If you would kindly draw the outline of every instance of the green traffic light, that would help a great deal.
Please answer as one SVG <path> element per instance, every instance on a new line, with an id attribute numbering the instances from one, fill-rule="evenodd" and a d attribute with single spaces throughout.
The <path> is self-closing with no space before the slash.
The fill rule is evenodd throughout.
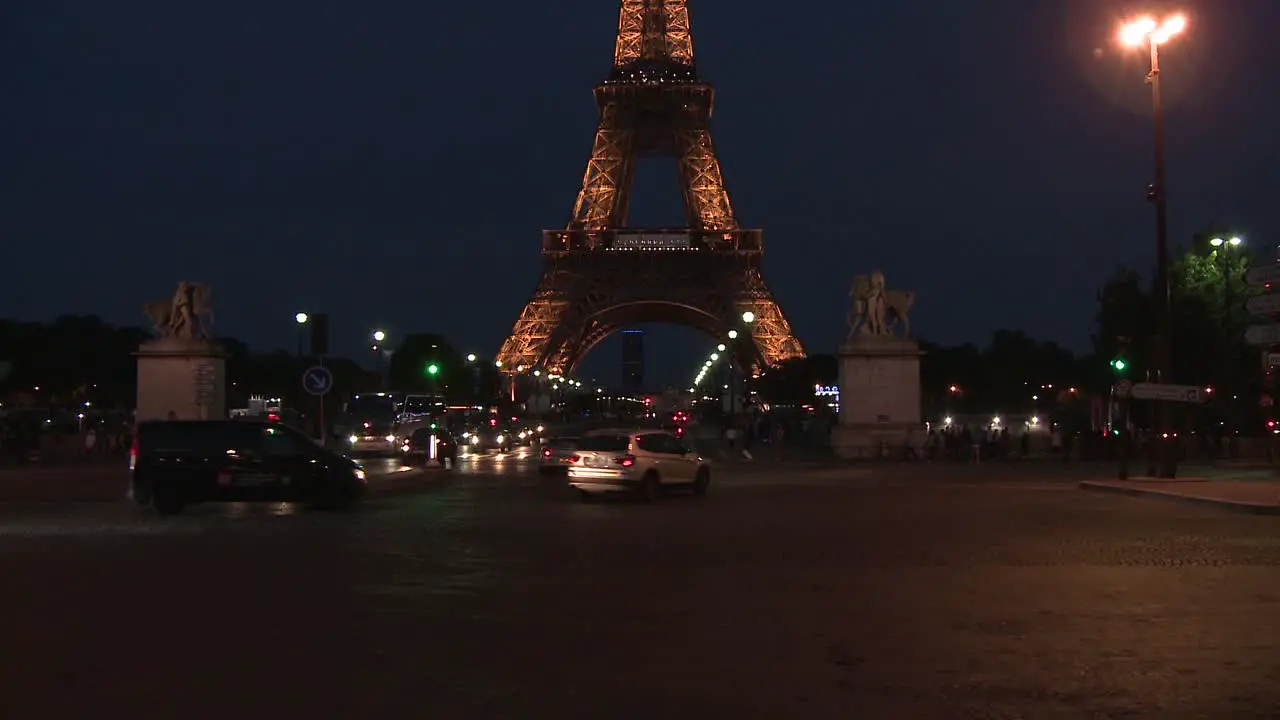
<path id="1" fill-rule="evenodd" d="M 1125 370 L 1128 364 L 1121 358 L 1116 358 L 1110 363 L 1114 370 L 1121 372 Z"/>
<path id="2" fill-rule="evenodd" d="M 438 374 L 439 370 L 439 365 L 432 363 L 427 366 L 426 370 L 429 375 L 434 375 Z"/>

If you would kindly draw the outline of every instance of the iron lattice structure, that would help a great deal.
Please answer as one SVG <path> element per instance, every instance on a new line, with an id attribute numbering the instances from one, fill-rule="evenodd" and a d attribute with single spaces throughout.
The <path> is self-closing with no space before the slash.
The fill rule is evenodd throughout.
<path id="1" fill-rule="evenodd" d="M 567 229 L 543 231 L 541 279 L 497 356 L 503 372 L 545 371 L 568 375 L 597 342 L 625 327 L 646 322 L 671 322 L 693 327 L 719 338 L 742 325 L 740 317 L 749 310 L 756 318 L 749 326 L 753 342 L 738 344 L 742 366 L 770 365 L 805 354 L 761 273 L 762 231 L 739 227 L 726 189 L 710 131 L 714 90 L 697 76 L 686 0 L 622 0 L 612 72 L 594 91 L 600 119 L 585 174 Z M 636 160 L 650 155 L 676 158 L 688 227 L 678 229 L 631 229 L 627 224 L 629 201 Z"/>

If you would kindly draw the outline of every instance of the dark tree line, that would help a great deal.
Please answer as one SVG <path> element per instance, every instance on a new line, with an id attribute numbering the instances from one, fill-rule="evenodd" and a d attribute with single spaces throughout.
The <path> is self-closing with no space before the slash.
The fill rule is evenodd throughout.
<path id="1" fill-rule="evenodd" d="M 136 397 L 136 361 L 133 354 L 151 334 L 141 328 L 110 325 L 96 316 L 61 316 L 50 324 L 0 320 L 0 402 L 9 407 L 48 407 L 81 405 L 86 402 L 101 408 L 132 408 Z M 422 392 L 441 391 L 460 398 L 495 396 L 498 374 L 492 362 L 479 358 L 470 363 L 443 338 L 433 334 L 407 335 L 390 359 L 387 376 L 390 386 L 400 390 Z M 236 338 L 222 338 L 218 341 L 227 354 L 228 403 L 232 407 L 245 407 L 250 396 L 280 397 L 289 405 L 306 407 L 315 402 L 300 388 L 301 372 L 315 360 L 284 351 L 255 352 Z M 379 389 L 382 385 L 377 373 L 348 358 L 328 357 L 323 360 L 335 377 L 331 396 L 344 397 L 356 392 Z M 426 372 L 429 365 L 436 365 L 436 374 Z"/>

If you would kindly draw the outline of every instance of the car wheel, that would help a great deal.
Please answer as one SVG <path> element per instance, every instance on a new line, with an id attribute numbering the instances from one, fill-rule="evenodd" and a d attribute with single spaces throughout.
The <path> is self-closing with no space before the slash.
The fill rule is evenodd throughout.
<path id="1" fill-rule="evenodd" d="M 693 491 L 695 496 L 703 497 L 707 494 L 710 483 L 710 471 L 704 467 L 698 470 L 693 487 Z"/>
<path id="2" fill-rule="evenodd" d="M 641 498 L 646 501 L 653 501 L 659 496 L 661 489 L 661 485 L 659 477 L 657 473 L 653 471 L 648 471 L 641 480 L 640 493 Z"/>

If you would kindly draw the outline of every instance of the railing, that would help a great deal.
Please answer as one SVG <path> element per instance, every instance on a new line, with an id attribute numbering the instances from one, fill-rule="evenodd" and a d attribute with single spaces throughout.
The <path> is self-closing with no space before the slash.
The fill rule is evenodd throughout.
<path id="1" fill-rule="evenodd" d="M 617 229 L 613 230 L 543 230 L 542 251 L 544 255 L 605 252 L 618 253 L 657 253 L 708 252 L 738 254 L 757 254 L 762 252 L 762 229 L 720 230 L 716 231 L 681 229 Z"/>

